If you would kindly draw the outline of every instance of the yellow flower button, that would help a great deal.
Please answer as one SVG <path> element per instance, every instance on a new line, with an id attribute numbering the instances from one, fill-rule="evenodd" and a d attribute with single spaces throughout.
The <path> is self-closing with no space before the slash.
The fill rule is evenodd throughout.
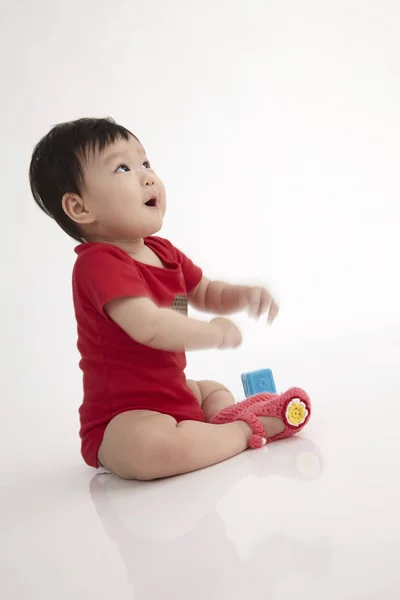
<path id="1" fill-rule="evenodd" d="M 304 423 L 309 413 L 305 403 L 297 399 L 293 399 L 288 405 L 286 409 L 286 419 L 288 423 L 292 426 L 297 427 Z"/>

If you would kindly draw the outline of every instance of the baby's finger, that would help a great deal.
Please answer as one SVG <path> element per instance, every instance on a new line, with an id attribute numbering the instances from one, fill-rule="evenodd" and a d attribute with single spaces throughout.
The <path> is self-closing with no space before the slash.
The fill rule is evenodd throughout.
<path id="1" fill-rule="evenodd" d="M 259 318 L 264 314 L 269 312 L 272 301 L 272 297 L 266 289 L 261 289 L 260 301 L 260 305 L 257 317 Z"/>
<path id="2" fill-rule="evenodd" d="M 272 300 L 269 311 L 268 318 L 268 325 L 272 325 L 279 313 L 279 307 L 277 303 L 273 300 Z"/>
<path id="3" fill-rule="evenodd" d="M 261 293 L 259 288 L 252 288 L 250 291 L 249 298 L 249 302 L 248 313 L 250 317 L 257 317 L 259 312 L 261 299 Z"/>

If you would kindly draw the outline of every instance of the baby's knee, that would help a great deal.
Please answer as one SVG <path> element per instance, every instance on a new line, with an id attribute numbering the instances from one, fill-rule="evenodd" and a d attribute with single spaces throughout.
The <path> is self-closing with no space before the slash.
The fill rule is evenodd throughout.
<path id="1" fill-rule="evenodd" d="M 165 476 L 165 467 L 172 460 L 173 446 L 170 442 L 174 440 L 176 429 L 176 421 L 173 417 L 157 413 L 151 414 L 139 414 L 132 411 L 117 416 L 109 424 L 104 435 L 98 454 L 99 462 L 114 473 L 125 479 L 150 480 Z"/>
<path id="2" fill-rule="evenodd" d="M 187 380 L 187 385 L 188 387 L 195 396 L 200 405 L 201 405 L 203 400 L 201 391 L 198 382 L 197 382 L 193 380 Z"/>
<path id="3" fill-rule="evenodd" d="M 127 479 L 133 479 L 141 481 L 149 481 L 165 477 L 172 475 L 179 460 L 179 455 L 180 449 L 172 436 L 164 434 L 159 431 L 154 431 L 154 435 L 150 435 L 148 438 L 140 441 L 136 440 L 135 446 L 126 456 L 124 472 Z"/>
<path id="4" fill-rule="evenodd" d="M 201 393 L 203 401 L 212 395 L 217 392 L 224 392 L 231 393 L 227 387 L 220 383 L 215 381 L 207 380 L 204 380 L 196 382 Z"/>

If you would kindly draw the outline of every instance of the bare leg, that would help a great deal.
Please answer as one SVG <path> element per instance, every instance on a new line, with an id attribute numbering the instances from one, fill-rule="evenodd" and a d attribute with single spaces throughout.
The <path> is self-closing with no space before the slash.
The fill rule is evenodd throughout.
<path id="1" fill-rule="evenodd" d="M 122 478 L 129 479 L 151 480 L 176 475 L 201 469 L 226 460 L 244 451 L 248 446 L 248 441 L 252 431 L 246 423 L 238 421 L 224 425 L 215 425 L 193 421 L 185 421 L 178 424 L 175 419 L 169 416 L 149 411 L 127 411 L 116 416 L 109 424 L 105 432 L 99 451 L 99 462 Z M 268 436 L 272 436 L 284 428 L 280 419 L 266 418 L 262 420 Z"/>
<path id="2" fill-rule="evenodd" d="M 213 417 L 225 408 L 235 403 L 235 400 L 231 392 L 224 386 L 218 382 L 205 380 L 196 382 L 192 380 L 188 380 L 187 385 L 196 396 L 199 402 L 207 422 L 210 422 Z"/>
<path id="3" fill-rule="evenodd" d="M 188 380 L 187 384 L 197 398 L 208 423 L 213 417 L 225 408 L 235 403 L 235 400 L 231 392 L 224 386 L 218 382 L 206 380 L 198 381 Z M 283 423 L 280 418 L 270 417 L 259 417 L 266 430 L 268 437 L 272 437 L 280 433 L 285 429 Z"/>

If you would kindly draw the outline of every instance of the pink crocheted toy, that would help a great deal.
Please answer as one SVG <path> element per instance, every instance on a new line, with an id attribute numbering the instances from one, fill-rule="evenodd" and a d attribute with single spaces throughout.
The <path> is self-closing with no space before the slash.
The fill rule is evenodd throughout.
<path id="1" fill-rule="evenodd" d="M 311 403 L 309 397 L 302 389 L 296 388 L 292 388 L 280 395 L 267 393 L 258 394 L 223 410 L 212 419 L 212 424 L 224 424 L 239 420 L 246 422 L 253 429 L 253 434 L 249 441 L 249 447 L 254 448 L 258 448 L 270 442 L 289 437 L 299 432 L 306 425 L 310 418 L 311 414 Z M 265 429 L 258 417 L 268 417 L 279 417 L 285 425 L 285 429 L 282 433 L 267 439 Z"/>

